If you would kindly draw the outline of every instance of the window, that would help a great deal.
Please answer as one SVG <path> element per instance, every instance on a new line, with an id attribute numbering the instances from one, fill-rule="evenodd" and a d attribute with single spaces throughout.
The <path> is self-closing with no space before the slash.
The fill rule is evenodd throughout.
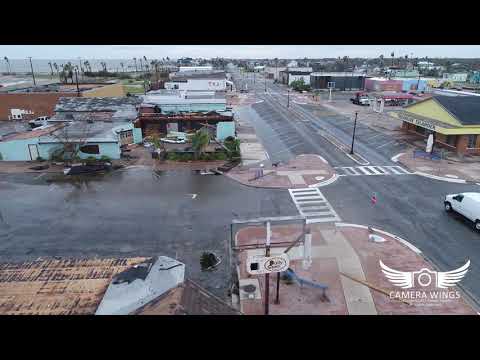
<path id="1" fill-rule="evenodd" d="M 133 136 L 133 130 L 128 130 L 126 131 L 120 132 L 120 138 L 123 139 L 128 138 Z"/>
<path id="2" fill-rule="evenodd" d="M 468 135 L 468 143 L 467 147 L 470 148 L 475 148 L 476 146 L 477 139 L 477 135 Z"/>
<path id="3" fill-rule="evenodd" d="M 99 154 L 99 145 L 85 145 L 80 147 L 80 151 L 87 154 Z"/>

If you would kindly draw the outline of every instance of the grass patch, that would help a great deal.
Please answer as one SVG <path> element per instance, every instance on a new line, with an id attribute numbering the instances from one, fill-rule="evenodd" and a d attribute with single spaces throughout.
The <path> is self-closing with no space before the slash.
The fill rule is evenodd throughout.
<path id="1" fill-rule="evenodd" d="M 144 90 L 143 85 L 140 87 L 124 85 L 124 89 L 125 93 L 136 94 L 144 94 Z"/>

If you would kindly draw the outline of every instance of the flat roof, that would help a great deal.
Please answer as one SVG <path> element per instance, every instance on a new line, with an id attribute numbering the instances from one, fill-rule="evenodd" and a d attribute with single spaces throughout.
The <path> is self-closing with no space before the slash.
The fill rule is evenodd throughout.
<path id="1" fill-rule="evenodd" d="M 55 112 L 63 112 L 67 111 L 72 112 L 93 112 L 97 111 L 108 112 L 115 112 L 119 110 L 135 109 L 135 106 L 141 103 L 141 98 L 134 96 L 130 97 L 62 97 L 59 99 L 55 108 Z"/>
<path id="2" fill-rule="evenodd" d="M 333 77 L 348 77 L 355 76 L 360 77 L 364 77 L 367 75 L 364 73 L 344 72 L 313 72 L 312 71 L 311 76 L 328 77 L 328 76 Z"/>
<path id="3" fill-rule="evenodd" d="M 184 72 L 180 72 L 176 73 L 170 77 L 170 80 L 174 81 L 178 80 L 197 79 L 218 79 L 218 80 L 227 78 L 226 77 L 226 75 L 225 71 L 192 71 L 194 72 L 187 71 L 189 72 L 185 71 Z"/>
<path id="4" fill-rule="evenodd" d="M 43 127 L 30 130 L 32 131 L 19 132 L 4 136 L 1 141 L 6 141 L 21 140 L 30 139 L 43 136 L 48 135 L 57 130 L 63 127 L 63 123 L 59 124 L 49 125 L 45 127 Z"/>

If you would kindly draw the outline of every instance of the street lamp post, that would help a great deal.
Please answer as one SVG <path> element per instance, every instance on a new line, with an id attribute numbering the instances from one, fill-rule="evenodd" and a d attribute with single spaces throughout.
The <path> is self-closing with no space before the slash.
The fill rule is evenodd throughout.
<path id="1" fill-rule="evenodd" d="M 267 91 L 267 80 L 265 75 L 264 73 L 265 81 L 265 94 Z"/>
<path id="2" fill-rule="evenodd" d="M 355 118 L 353 131 L 352 142 L 350 153 L 351 154 L 353 155 L 354 153 L 353 149 L 354 147 L 354 143 L 356 127 L 357 119 L 358 112 L 355 112 Z"/>
<path id="3" fill-rule="evenodd" d="M 287 93 L 287 108 L 289 108 L 289 94 L 290 90 L 288 88 Z"/>
<path id="4" fill-rule="evenodd" d="M 32 75 L 33 79 L 34 86 L 36 86 L 36 82 L 33 69 L 32 61 L 31 59 L 33 58 L 29 57 L 31 68 Z"/>
<path id="5" fill-rule="evenodd" d="M 80 97 L 80 93 L 78 79 L 78 71 L 76 67 L 75 69 L 75 74 L 76 82 L 77 92 L 77 96 Z"/>

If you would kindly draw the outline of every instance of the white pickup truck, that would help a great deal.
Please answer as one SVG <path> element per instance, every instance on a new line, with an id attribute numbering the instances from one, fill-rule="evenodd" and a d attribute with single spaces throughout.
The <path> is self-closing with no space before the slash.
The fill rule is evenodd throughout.
<path id="1" fill-rule="evenodd" d="M 468 192 L 463 193 L 446 195 L 444 202 L 444 207 L 447 212 L 454 211 L 462 215 L 473 222 L 476 230 L 480 231 L 480 193 Z"/>

